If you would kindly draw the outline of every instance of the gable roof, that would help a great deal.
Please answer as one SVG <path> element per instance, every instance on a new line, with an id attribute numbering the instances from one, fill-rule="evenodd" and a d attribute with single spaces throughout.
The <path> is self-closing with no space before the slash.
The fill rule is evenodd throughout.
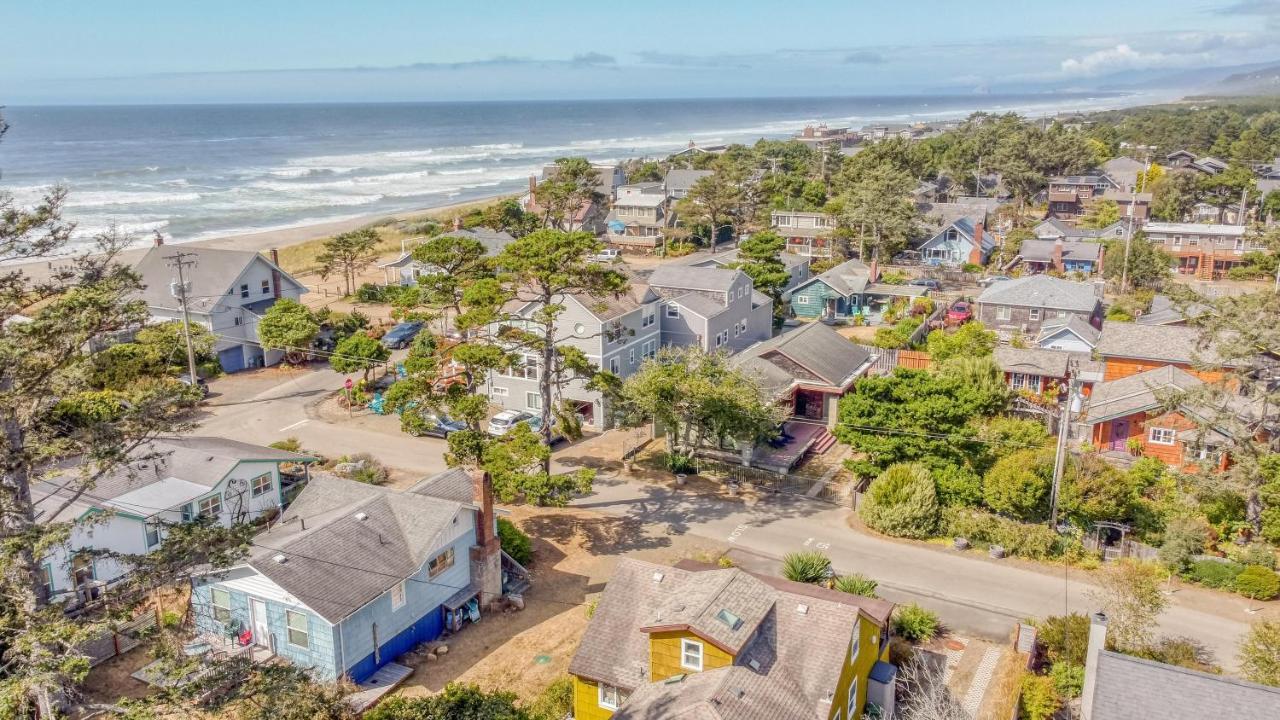
<path id="1" fill-rule="evenodd" d="M 1065 332 L 1074 335 L 1092 348 L 1096 346 L 1099 337 L 1100 331 L 1079 315 L 1069 315 L 1065 321 L 1058 320 L 1050 324 L 1044 324 L 1036 341 L 1039 346 L 1046 341 Z"/>
<path id="2" fill-rule="evenodd" d="M 827 717 L 822 712 L 815 714 L 801 688 L 788 678 L 763 675 L 741 666 L 730 666 L 681 676 L 665 682 L 648 683 L 639 687 L 613 716 L 615 720 L 774 720 L 781 718 Z"/>
<path id="3" fill-rule="evenodd" d="M 1189 319 L 1200 316 L 1210 309 L 1201 303 L 1194 303 L 1180 309 L 1170 297 L 1159 293 L 1153 297 L 1147 312 L 1135 319 L 1135 323 L 1142 325 L 1172 325 L 1186 322 Z"/>
<path id="4" fill-rule="evenodd" d="M 993 358 L 1004 372 L 1031 374 L 1062 379 L 1067 375 L 1070 353 L 1049 349 L 1029 348 L 1025 349 L 1001 346 L 994 349 Z"/>
<path id="5" fill-rule="evenodd" d="M 1111 237 L 1123 232 L 1126 224 L 1121 220 L 1099 229 L 1093 229 L 1074 226 L 1056 218 L 1049 218 L 1036 225 L 1033 230 L 1039 240 L 1052 240 L 1060 237 L 1067 241 Z"/>
<path id="6" fill-rule="evenodd" d="M 1280 709 L 1280 689 L 1243 681 L 1227 676 L 1210 674 L 1101 649 L 1098 656 L 1091 717 L 1095 720 L 1143 720 L 1147 718 L 1166 720 L 1202 720 L 1206 718 L 1225 716 L 1240 720 L 1262 720 L 1276 717 Z"/>
<path id="7" fill-rule="evenodd" d="M 672 169 L 667 172 L 663 182 L 665 190 L 670 194 L 677 192 L 687 192 L 698 180 L 715 174 L 710 170 Z"/>
<path id="8" fill-rule="evenodd" d="M 218 485 L 240 463 L 250 461 L 281 462 L 302 462 L 314 459 L 304 455 L 222 438 L 186 436 L 158 438 L 138 448 L 132 455 L 135 461 L 122 464 L 96 482 L 89 497 L 83 497 L 77 505 L 53 517 L 41 517 L 41 521 L 63 521 L 72 519 L 88 509 L 110 507 L 148 517 L 182 503 L 182 495 L 202 495 Z M 69 492 L 61 488 L 75 477 L 77 470 L 72 469 L 36 483 L 32 491 L 37 513 L 51 512 L 69 496 Z"/>
<path id="9" fill-rule="evenodd" d="M 742 274 L 740 270 L 724 268 L 700 268 L 687 265 L 668 264 L 660 266 L 649 275 L 648 282 L 650 286 L 668 288 L 717 292 L 727 292 Z"/>
<path id="10" fill-rule="evenodd" d="M 832 388 L 844 388 L 866 369 L 872 359 L 868 350 L 850 341 L 825 324 L 813 321 L 800 328 L 748 347 L 733 358 L 733 364 L 755 378 L 766 390 L 778 395 L 797 384 L 828 386 Z"/>
<path id="11" fill-rule="evenodd" d="M 1243 237 L 1247 230 L 1246 226 L 1222 224 L 1178 223 L 1158 222 L 1151 222 L 1144 225 L 1144 230 L 1147 235 L 1158 233 L 1206 236 Z"/>
<path id="12" fill-rule="evenodd" d="M 937 241 L 945 239 L 945 233 L 954 228 L 970 245 L 974 245 L 974 238 L 977 233 L 977 227 L 981 224 L 981 220 L 968 216 L 954 218 L 939 226 L 928 240 L 919 246 L 922 250 L 932 245 Z M 996 243 L 993 234 L 983 232 L 980 248 L 985 251 L 993 249 Z"/>
<path id="13" fill-rule="evenodd" d="M 1201 385 L 1202 381 L 1189 373 L 1170 365 L 1095 385 L 1089 398 L 1085 416 L 1090 424 L 1149 410 L 1160 406 L 1163 402 L 1159 396 L 1163 393 L 1184 391 Z"/>
<path id="14" fill-rule="evenodd" d="M 690 292 L 668 299 L 668 302 L 676 304 L 688 311 L 701 317 L 709 319 L 729 310 L 727 305 L 716 301 L 700 293 Z"/>
<path id="15" fill-rule="evenodd" d="M 267 531 L 256 536 L 247 564 L 332 624 L 338 623 L 401 581 L 419 571 L 463 507 L 462 503 L 412 492 L 402 492 L 345 479 L 326 473 L 315 473 L 279 521 Z"/>
<path id="16" fill-rule="evenodd" d="M 1101 357 L 1130 358 L 1174 363 L 1215 365 L 1223 362 L 1220 356 L 1211 348 L 1200 349 L 1196 347 L 1201 334 L 1197 328 L 1171 325 L 1141 324 L 1125 322 L 1107 321 L 1103 323 L 1096 349 L 1097 354 Z"/>
<path id="17" fill-rule="evenodd" d="M 688 256 L 687 264 L 696 267 L 707 267 L 713 265 L 725 267 L 741 261 L 739 249 L 722 250 L 711 255 L 697 254 Z M 780 254 L 779 261 L 789 268 L 812 264 L 812 257 L 785 252 Z"/>
<path id="18" fill-rule="evenodd" d="M 891 603 L 750 573 L 737 568 L 723 569 L 686 561 L 670 567 L 624 557 L 619 561 L 568 669 L 573 674 L 633 691 L 634 707 L 629 699 L 615 718 L 714 718 L 706 704 L 721 693 L 745 689 L 743 708 L 767 708 L 769 714 L 730 715 L 734 718 L 794 718 L 825 717 L 827 694 L 836 686 L 859 616 L 884 627 L 894 607 Z M 663 628 L 654 619 L 677 618 L 706 641 L 737 648 L 735 663 L 739 669 L 728 673 L 707 672 L 685 678 L 677 687 L 681 714 L 663 714 L 657 711 L 668 704 L 657 697 L 669 691 L 660 682 L 649 688 L 649 629 Z M 726 609 L 742 620 L 736 631 L 715 616 Z"/>
<path id="19" fill-rule="evenodd" d="M 815 282 L 821 282 L 846 298 L 864 292 L 867 286 L 872 280 L 870 276 L 870 268 L 864 263 L 856 259 L 849 259 L 809 279 L 797 286 L 793 292 L 797 292 Z"/>
<path id="20" fill-rule="evenodd" d="M 991 284 L 976 298 L 979 304 L 1007 305 L 1058 309 L 1092 313 L 1099 303 L 1093 284 L 1065 280 L 1046 275 L 1034 275 Z"/>
<path id="21" fill-rule="evenodd" d="M 195 256 L 195 266 L 187 273 L 189 306 L 193 312 L 207 312 L 212 310 L 252 263 L 261 262 L 279 272 L 282 281 L 303 289 L 295 279 L 257 252 L 222 249 L 183 245 L 181 251 Z M 180 302 L 170 293 L 170 283 L 177 280 L 177 271 L 170 267 L 165 257 L 178 251 L 170 246 L 151 247 L 135 266 L 144 286 L 136 295 L 137 299 L 143 300 L 149 307 L 177 309 Z"/>
<path id="22" fill-rule="evenodd" d="M 476 486 L 472 478 L 464 469 L 459 467 L 450 469 L 438 474 L 425 478 L 409 488 L 405 492 L 424 496 L 441 498 L 465 505 L 472 505 L 475 501 Z"/>
<path id="23" fill-rule="evenodd" d="M 1097 242 L 1063 241 L 1062 246 L 1063 260 L 1069 260 L 1097 262 L 1102 254 L 1103 246 Z M 1022 242 L 1019 253 L 1024 260 L 1038 262 L 1052 262 L 1057 241 L 1044 239 L 1027 239 Z"/>

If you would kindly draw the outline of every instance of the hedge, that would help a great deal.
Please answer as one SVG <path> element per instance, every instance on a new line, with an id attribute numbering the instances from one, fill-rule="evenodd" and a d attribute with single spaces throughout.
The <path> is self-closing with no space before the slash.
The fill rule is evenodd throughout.
<path id="1" fill-rule="evenodd" d="M 943 509 L 943 525 L 946 535 L 953 537 L 962 537 L 974 543 L 1002 546 L 1008 554 L 1040 560 L 1056 557 L 1061 554 L 1059 539 L 1055 532 L 1046 526 L 1027 524 L 975 509 L 959 507 Z"/>

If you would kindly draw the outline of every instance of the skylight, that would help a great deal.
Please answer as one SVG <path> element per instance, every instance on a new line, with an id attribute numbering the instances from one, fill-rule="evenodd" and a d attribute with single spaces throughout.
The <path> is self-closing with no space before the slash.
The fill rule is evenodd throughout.
<path id="1" fill-rule="evenodd" d="M 726 609 L 722 609 L 715 615 L 716 619 L 723 623 L 732 630 L 736 630 L 742 625 L 743 621 L 739 616 Z"/>

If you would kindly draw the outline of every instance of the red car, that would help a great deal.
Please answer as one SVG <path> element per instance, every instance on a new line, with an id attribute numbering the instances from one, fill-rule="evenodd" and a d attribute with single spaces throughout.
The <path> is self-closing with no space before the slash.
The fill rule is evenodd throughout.
<path id="1" fill-rule="evenodd" d="M 951 325 L 959 325 L 967 322 L 971 320 L 973 316 L 972 306 L 969 302 L 963 301 L 956 301 L 948 310 L 945 317 L 946 324 Z"/>

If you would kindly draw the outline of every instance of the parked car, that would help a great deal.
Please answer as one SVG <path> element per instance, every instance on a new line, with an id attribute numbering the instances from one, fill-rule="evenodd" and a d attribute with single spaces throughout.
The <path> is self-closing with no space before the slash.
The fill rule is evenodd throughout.
<path id="1" fill-rule="evenodd" d="M 990 286 L 995 283 L 1010 280 L 1010 277 L 1003 275 L 996 275 L 983 278 L 978 282 L 979 286 L 985 288 Z"/>
<path id="2" fill-rule="evenodd" d="M 925 287 L 931 290 L 938 290 L 941 288 L 941 284 L 938 280 L 930 278 L 917 278 L 912 280 L 908 283 L 910 286 Z"/>
<path id="3" fill-rule="evenodd" d="M 966 301 L 960 300 L 951 305 L 946 314 L 945 319 L 946 324 L 951 325 L 959 325 L 970 321 L 973 317 L 973 309 L 971 304 Z"/>
<path id="4" fill-rule="evenodd" d="M 188 373 L 183 373 L 176 378 L 178 382 L 188 385 L 192 385 L 198 388 L 202 397 L 208 397 L 211 392 L 205 379 L 198 376 L 193 379 Z"/>
<path id="5" fill-rule="evenodd" d="M 498 413 L 491 418 L 488 424 L 487 430 L 490 435 L 499 437 L 507 434 L 518 424 L 523 422 L 527 423 L 532 420 L 537 420 L 540 427 L 540 419 L 529 413 L 515 410 L 505 410 Z"/>
<path id="6" fill-rule="evenodd" d="M 614 248 L 607 248 L 598 253 L 594 257 L 594 261 L 608 263 L 617 262 L 621 260 L 621 250 Z"/>
<path id="7" fill-rule="evenodd" d="M 423 327 L 423 323 L 419 322 L 404 322 L 395 326 L 382 337 L 381 341 L 384 346 L 390 349 L 399 349 L 407 347 L 413 340 Z"/>
<path id="8" fill-rule="evenodd" d="M 443 438 L 447 438 L 449 434 L 466 429 L 466 424 L 460 421 L 454 420 L 446 416 L 440 416 L 432 414 L 422 416 L 424 423 L 421 427 L 416 426 L 409 430 L 409 434 L 415 437 L 428 436 Z"/>

